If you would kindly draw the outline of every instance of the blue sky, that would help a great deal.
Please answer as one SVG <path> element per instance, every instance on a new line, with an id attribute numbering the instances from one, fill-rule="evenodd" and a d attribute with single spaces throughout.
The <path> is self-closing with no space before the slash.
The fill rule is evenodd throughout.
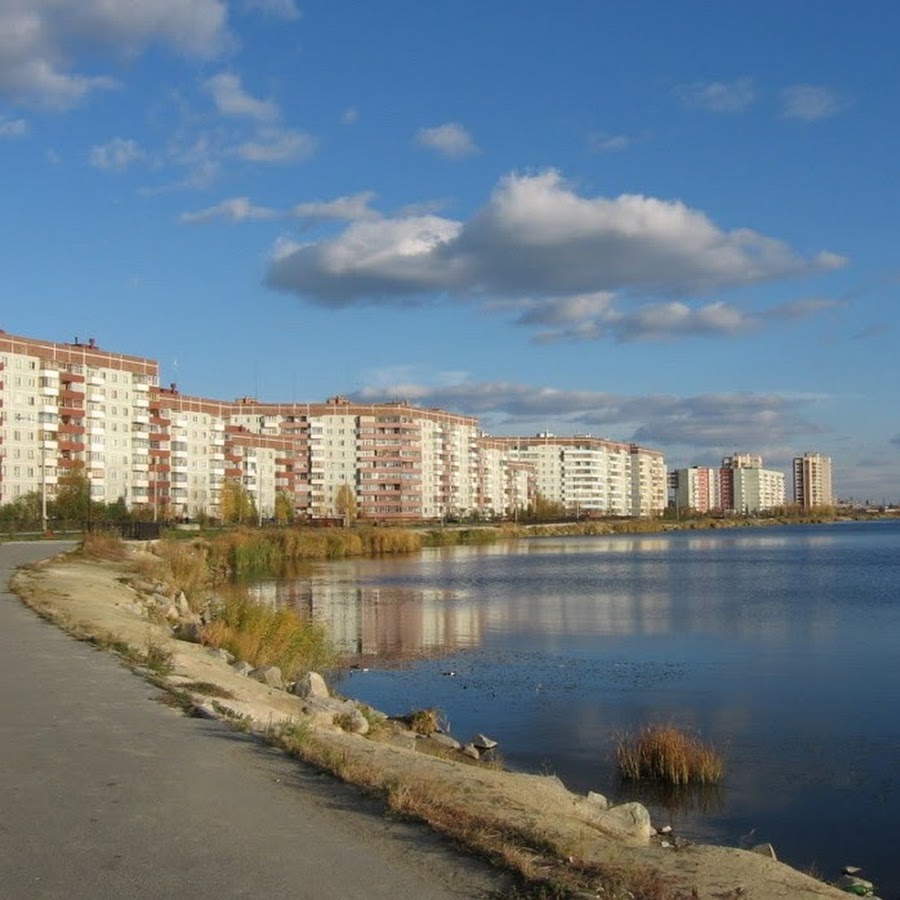
<path id="1" fill-rule="evenodd" d="M 733 451 L 762 453 L 767 466 L 789 470 L 791 457 L 809 449 L 832 455 L 837 494 L 876 502 L 900 498 L 900 424 L 897 419 L 897 210 L 900 205 L 898 100 L 900 5 L 892 0 L 745 3 L 669 2 L 454 3 L 263 0 L 0 0 L 0 141 L 4 195 L 0 224 L 0 326 L 10 332 L 61 341 L 94 337 L 103 348 L 160 359 L 163 382 L 206 397 L 316 402 L 338 392 L 372 400 L 401 399 L 475 415 L 490 433 L 590 433 L 662 449 L 670 466 L 712 465 Z"/>

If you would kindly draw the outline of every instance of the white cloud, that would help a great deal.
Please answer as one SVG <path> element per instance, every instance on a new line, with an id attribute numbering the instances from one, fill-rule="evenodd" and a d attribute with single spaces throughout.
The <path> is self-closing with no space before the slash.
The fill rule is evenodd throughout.
<path id="1" fill-rule="evenodd" d="M 484 207 L 465 223 L 437 215 L 400 215 L 353 223 L 336 236 L 304 244 L 282 239 L 271 259 L 267 275 L 269 285 L 325 306 L 364 304 L 401 304 L 439 297 L 497 302 L 520 312 L 524 325 L 551 325 L 550 337 L 641 339 L 676 334 L 735 333 L 760 324 L 728 304 L 713 302 L 694 308 L 684 299 L 690 295 L 828 270 L 845 263 L 836 253 L 804 258 L 782 242 L 749 229 L 721 230 L 705 214 L 679 203 L 632 194 L 613 198 L 580 196 L 555 170 L 529 176 L 511 175 L 501 180 Z M 651 303 L 627 313 L 613 305 L 613 295 L 619 303 L 649 298 Z"/>
<path id="2" fill-rule="evenodd" d="M 278 118 L 278 107 L 271 101 L 264 101 L 256 99 L 244 90 L 239 76 L 231 73 L 221 73 L 204 81 L 204 87 L 211 95 L 218 110 L 222 115 L 241 118 L 248 118 L 263 122 L 273 121 Z"/>
<path id="3" fill-rule="evenodd" d="M 843 111 L 848 105 L 848 101 L 841 95 L 825 87 L 805 84 L 786 87 L 781 94 L 783 109 L 782 114 L 784 118 L 794 119 L 807 122 L 817 121 L 831 117 Z"/>
<path id="4" fill-rule="evenodd" d="M 138 3 L 133 0 L 82 0 L 61 4 L 59 0 L 5 0 L 0 6 L 0 93 L 18 102 L 36 103 L 58 108 L 69 108 L 97 89 L 115 87 L 115 80 L 105 75 L 87 75 L 77 70 L 81 55 L 96 52 L 111 57 L 136 56 L 154 42 L 192 57 L 212 57 L 227 45 L 229 38 L 226 24 L 227 8 L 223 0 L 156 0 Z"/>
<path id="5" fill-rule="evenodd" d="M 214 206 L 192 213 L 183 213 L 178 219 L 183 223 L 193 224 L 221 220 L 236 223 L 247 221 L 258 221 L 276 218 L 279 214 L 276 210 L 254 205 L 245 197 L 236 197 L 224 201 Z"/>
<path id="6" fill-rule="evenodd" d="M 429 128 L 420 128 L 415 134 L 415 143 L 422 147 L 433 150 L 450 159 L 461 159 L 472 155 L 479 154 L 480 150 L 464 127 L 458 123 L 452 122 Z"/>
<path id="7" fill-rule="evenodd" d="M 236 147 L 233 153 L 246 161 L 267 164 L 287 163 L 306 159 L 314 153 L 316 146 L 316 139 L 304 132 L 273 128 L 262 130 L 258 135 Z"/>
<path id="8" fill-rule="evenodd" d="M 359 119 L 359 111 L 354 107 L 349 107 L 343 112 L 340 120 L 342 125 L 351 125 L 356 123 Z"/>
<path id="9" fill-rule="evenodd" d="M 284 20 L 295 20 L 300 18 L 302 14 L 296 5 L 295 0 L 244 0 L 242 9 L 246 12 L 259 12 L 265 15 Z"/>
<path id="10" fill-rule="evenodd" d="M 680 85 L 675 88 L 675 96 L 688 108 L 702 109 L 710 112 L 723 113 L 740 112 L 750 107 L 756 98 L 752 80 L 748 78 L 741 78 L 730 82 L 696 82 Z"/>
<path id="11" fill-rule="evenodd" d="M 89 163 L 94 167 L 102 170 L 120 173 L 126 171 L 133 163 L 141 161 L 146 158 L 145 152 L 135 140 L 116 137 L 105 144 L 92 147 L 89 154 Z"/>
<path id="12" fill-rule="evenodd" d="M 439 407 L 478 417 L 488 430 L 498 433 L 526 433 L 547 430 L 560 434 L 588 433 L 655 446 L 700 448 L 712 455 L 711 462 L 739 447 L 759 447 L 763 436 L 769 447 L 785 443 L 798 436 L 820 433 L 821 429 L 804 418 L 803 411 L 815 401 L 774 393 L 725 393 L 680 397 L 669 395 L 627 395 L 585 390 L 563 390 L 552 387 L 508 382 L 465 382 L 452 384 L 432 384 L 413 381 L 413 371 L 398 366 L 394 383 L 383 379 L 357 393 L 358 398 L 367 402 L 408 399 L 420 405 Z"/>
<path id="13" fill-rule="evenodd" d="M 337 220 L 354 221 L 368 219 L 380 218 L 380 214 L 371 208 L 370 204 L 375 197 L 374 192 L 368 191 L 352 195 L 344 196 L 328 201 L 317 201 L 298 204 L 293 207 L 292 214 L 299 218 L 315 220 Z"/>
<path id="14" fill-rule="evenodd" d="M 28 130 L 27 122 L 23 119 L 10 119 L 4 116 L 0 115 L 0 139 L 12 139 L 22 137 L 27 134 Z"/>
<path id="15" fill-rule="evenodd" d="M 632 145 L 633 139 L 625 135 L 611 135 L 597 132 L 588 135 L 588 145 L 590 150 L 595 153 L 621 152 L 625 150 Z"/>

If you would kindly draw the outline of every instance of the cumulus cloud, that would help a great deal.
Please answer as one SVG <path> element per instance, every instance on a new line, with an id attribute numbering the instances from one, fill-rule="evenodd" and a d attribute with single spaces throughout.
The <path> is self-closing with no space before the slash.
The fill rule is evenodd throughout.
<path id="1" fill-rule="evenodd" d="M 6 0 L 0 6 L 0 93 L 17 102 L 35 103 L 62 109 L 70 107 L 96 90 L 115 86 L 115 80 L 106 75 L 88 74 L 78 70 L 81 55 L 96 52 L 112 57 L 135 56 L 152 44 L 158 44 L 188 56 L 206 58 L 216 55 L 228 42 L 227 7 L 223 0 L 157 0 L 138 4 L 130 0 L 83 0 L 60 7 L 58 0 Z"/>
<path id="2" fill-rule="evenodd" d="M 119 173 L 126 171 L 132 164 L 142 161 L 146 158 L 146 153 L 135 140 L 116 137 L 105 144 L 92 147 L 89 154 L 89 164 L 97 169 Z"/>
<path id="3" fill-rule="evenodd" d="M 224 201 L 214 206 L 192 213 L 183 213 L 178 220 L 184 223 L 194 224 L 220 220 L 236 223 L 247 221 L 258 221 L 276 218 L 279 214 L 276 210 L 254 205 L 245 197 L 236 197 Z"/>
<path id="4" fill-rule="evenodd" d="M 600 132 L 595 132 L 588 135 L 588 145 L 591 152 L 600 153 L 619 152 L 625 150 L 632 145 L 633 139 L 625 135 L 611 135 Z"/>
<path id="5" fill-rule="evenodd" d="M 588 327 L 582 337 L 601 336 L 611 329 L 620 339 L 635 339 L 667 333 L 736 332 L 754 325 L 734 308 L 718 301 L 694 308 L 685 301 L 691 295 L 832 269 L 845 263 L 842 257 L 827 252 L 806 259 L 782 242 L 749 229 L 721 230 L 704 214 L 681 203 L 633 194 L 613 198 L 581 196 L 555 170 L 535 175 L 511 175 L 501 180 L 485 205 L 465 223 L 439 215 L 413 214 L 353 222 L 337 235 L 307 243 L 284 237 L 275 249 L 267 271 L 267 284 L 323 306 L 421 302 L 438 297 L 498 302 L 519 310 L 524 324 L 569 324 Z M 651 299 L 651 304 L 629 316 L 612 305 L 613 294 L 629 300 Z"/>
<path id="6" fill-rule="evenodd" d="M 257 99 L 244 90 L 240 77 L 232 73 L 221 73 L 204 81 L 204 87 L 210 94 L 219 112 L 223 115 L 262 121 L 272 121 L 278 117 L 278 109 L 272 101 L 265 101 Z"/>
<path id="7" fill-rule="evenodd" d="M 304 132 L 278 128 L 270 128 L 261 131 L 251 139 L 238 145 L 234 151 L 235 155 L 248 162 L 268 164 L 281 164 L 299 161 L 307 158 L 315 152 L 316 142 L 314 137 Z"/>
<path id="8" fill-rule="evenodd" d="M 708 452 L 715 447 L 720 453 L 733 451 L 735 447 L 787 444 L 797 436 L 821 433 L 819 428 L 803 417 L 804 399 L 772 393 L 725 393 L 680 397 L 669 395 L 628 395 L 586 390 L 570 391 L 511 382 L 468 382 L 452 385 L 429 385 L 406 378 L 400 383 L 368 387 L 359 392 L 358 398 L 370 403 L 404 398 L 423 406 L 435 406 L 478 417 L 495 433 L 519 433 L 549 429 L 559 434 L 587 433 L 667 448 L 698 448 Z"/>
<path id="9" fill-rule="evenodd" d="M 432 127 L 419 129 L 416 133 L 414 141 L 418 146 L 435 151 L 449 159 L 460 159 L 477 154 L 480 150 L 464 127 L 458 123 L 452 122 Z"/>
<path id="10" fill-rule="evenodd" d="M 782 106 L 782 117 L 807 122 L 817 121 L 832 117 L 845 109 L 848 105 L 848 101 L 841 95 L 825 87 L 806 84 L 800 84 L 787 87 L 781 92 Z"/>
<path id="11" fill-rule="evenodd" d="M 349 107 L 342 113 L 340 121 L 344 125 L 351 125 L 356 123 L 359 119 L 359 111 L 354 107 Z"/>
<path id="12" fill-rule="evenodd" d="M 730 82 L 708 81 L 700 81 L 676 86 L 674 90 L 675 95 L 686 107 L 718 113 L 730 113 L 743 111 L 751 106 L 755 99 L 755 91 L 751 78 L 741 78 Z"/>
<path id="13" fill-rule="evenodd" d="M 11 139 L 21 137 L 27 134 L 28 128 L 26 121 L 23 119 L 10 119 L 0 115 L 0 139 Z"/>
<path id="14" fill-rule="evenodd" d="M 298 218 L 313 220 L 336 220 L 353 221 L 379 218 L 380 214 L 371 208 L 370 204 L 375 197 L 374 192 L 367 191 L 352 195 L 344 196 L 328 201 L 317 201 L 298 204 L 293 207 L 292 214 Z"/>

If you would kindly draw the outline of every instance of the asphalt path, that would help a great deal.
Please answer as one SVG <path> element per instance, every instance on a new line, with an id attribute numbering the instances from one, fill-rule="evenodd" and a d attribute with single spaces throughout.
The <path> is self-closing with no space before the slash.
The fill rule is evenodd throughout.
<path id="1" fill-rule="evenodd" d="M 73 639 L 35 615 L 6 589 L 13 568 L 70 547 L 62 542 L 0 543 L 0 898 L 239 898 L 448 898 L 496 896 L 502 885 L 500 877 L 478 862 L 456 854 L 428 830 L 387 819 L 376 805 L 358 793 L 215 721 L 189 718 L 159 702 L 160 692 L 108 654 Z"/>

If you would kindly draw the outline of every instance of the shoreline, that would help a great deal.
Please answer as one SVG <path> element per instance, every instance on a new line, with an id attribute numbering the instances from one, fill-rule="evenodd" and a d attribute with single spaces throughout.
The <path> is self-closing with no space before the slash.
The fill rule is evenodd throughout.
<path id="1" fill-rule="evenodd" d="M 657 886 L 633 895 L 662 898 L 743 896 L 761 899 L 847 896 L 843 892 L 757 853 L 734 848 L 678 843 L 654 834 L 633 805 L 607 811 L 599 800 L 573 794 L 557 778 L 513 773 L 477 765 L 424 746 L 427 742 L 403 728 L 391 728 L 379 737 L 343 731 L 350 718 L 346 705 L 342 713 L 236 674 L 219 652 L 173 638 L 166 627 L 149 622 L 140 593 L 129 584 L 129 563 L 83 559 L 69 555 L 18 572 L 12 589 L 37 611 L 78 638 L 90 640 L 110 650 L 146 647 L 143 664 L 132 658 L 129 664 L 173 695 L 188 713 L 219 718 L 381 798 L 387 809 L 424 821 L 477 853 L 519 873 L 526 883 L 567 885 L 565 897 L 596 884 L 619 885 L 623 892 L 628 878 Z M 154 674 L 145 663 L 152 643 L 171 655 L 172 671 Z M 472 835 L 490 832 L 504 837 L 490 846 L 480 844 Z M 230 696 L 212 698 L 196 686 L 212 687 Z"/>

